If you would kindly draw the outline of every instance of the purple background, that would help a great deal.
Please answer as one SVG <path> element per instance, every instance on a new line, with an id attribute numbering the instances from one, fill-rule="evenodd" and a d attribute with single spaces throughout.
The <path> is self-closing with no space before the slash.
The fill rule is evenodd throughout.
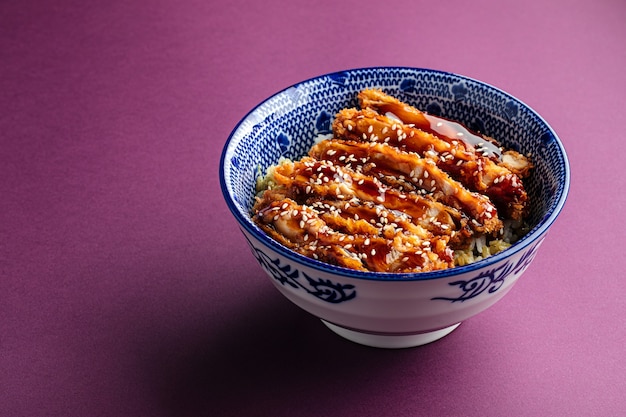
<path id="1" fill-rule="evenodd" d="M 626 410 L 625 342 L 626 284 L 623 269 L 625 186 L 621 163 L 626 150 L 626 3 L 622 0 L 555 1 L 258 1 L 47 1 L 26 0 L 2 3 L 0 14 L 0 416 L 466 416 L 618 416 Z M 253 258 L 221 195 L 218 182 L 219 153 L 233 127 L 253 106 L 275 92 L 301 80 L 334 70 L 379 65 L 417 66 L 456 72 L 499 86 L 536 109 L 559 134 L 569 154 L 573 181 L 568 202 L 531 267 L 503 300 L 435 344 L 408 350 L 377 350 L 345 341 L 280 296 Z"/>

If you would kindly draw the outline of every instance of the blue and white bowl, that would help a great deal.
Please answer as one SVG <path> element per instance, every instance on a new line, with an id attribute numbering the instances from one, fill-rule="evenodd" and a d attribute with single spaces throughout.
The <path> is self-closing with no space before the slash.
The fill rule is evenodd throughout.
<path id="1" fill-rule="evenodd" d="M 304 81 L 279 92 L 256 106 L 235 128 L 224 147 L 220 165 L 221 188 L 227 204 L 237 221 L 253 254 L 276 288 L 293 303 L 321 319 L 329 328 L 349 340 L 370 346 L 392 348 L 416 346 L 434 341 L 450 333 L 463 321 L 493 305 L 507 293 L 534 259 L 546 234 L 562 209 L 569 189 L 570 173 L 566 153 L 556 133 L 536 112 L 514 97 L 485 83 L 459 75 L 434 70 L 398 67 L 383 67 L 348 70 L 324 75 Z M 282 157 L 297 159 L 305 155 L 319 135 L 330 134 L 333 117 L 340 109 L 358 106 L 356 94 L 364 88 L 379 88 L 404 101 L 430 113 L 458 121 L 499 141 L 506 147 L 531 155 L 535 168 L 525 183 L 531 204 L 530 232 L 507 250 L 472 264 L 441 271 L 406 274 L 363 272 L 329 265 L 300 255 L 272 240 L 252 222 L 250 213 L 254 200 L 256 179 Z"/>

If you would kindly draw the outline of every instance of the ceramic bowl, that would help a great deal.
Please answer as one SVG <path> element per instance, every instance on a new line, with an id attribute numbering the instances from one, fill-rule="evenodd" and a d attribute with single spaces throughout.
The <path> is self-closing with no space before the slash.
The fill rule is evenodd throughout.
<path id="1" fill-rule="evenodd" d="M 255 107 L 238 123 L 224 146 L 220 166 L 220 182 L 225 201 L 238 223 L 252 254 L 278 291 L 298 306 L 322 320 L 331 330 L 352 341 L 373 347 L 398 348 L 417 346 L 434 341 L 450 333 L 462 322 L 488 308 L 505 296 L 532 262 L 549 230 L 563 207 L 568 192 L 570 175 L 566 153 L 556 133 L 538 114 L 520 100 L 493 86 L 461 75 L 428 69 L 397 67 L 380 67 L 349 70 L 327 74 L 304 81 L 280 91 Z M 282 157 L 297 159 L 306 154 L 318 136 L 330 134 L 333 117 L 342 108 L 358 106 L 356 94 L 364 88 L 378 88 L 426 112 L 458 121 L 498 140 L 506 147 L 531 155 L 535 168 L 525 183 L 531 203 L 529 222 L 532 230 L 507 250 L 475 263 L 440 271 L 408 274 L 361 272 L 326 264 L 295 253 L 271 239 L 251 221 L 250 211 L 254 201 L 256 179 Z"/>

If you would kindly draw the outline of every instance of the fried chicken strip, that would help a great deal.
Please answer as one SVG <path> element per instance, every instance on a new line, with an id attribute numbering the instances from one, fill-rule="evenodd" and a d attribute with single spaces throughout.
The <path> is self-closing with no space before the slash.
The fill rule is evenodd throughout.
<path id="1" fill-rule="evenodd" d="M 495 140 L 481 136 L 469 131 L 466 127 L 459 123 L 424 113 L 418 109 L 403 102 L 379 90 L 371 89 L 365 89 L 358 94 L 358 98 L 361 108 L 370 109 L 392 118 L 396 118 L 403 123 L 432 134 L 449 143 L 462 146 L 471 153 L 479 153 L 483 156 L 498 162 L 502 151 L 499 144 Z"/>
<path id="2" fill-rule="evenodd" d="M 502 229 L 502 222 L 498 219 L 497 210 L 488 198 L 478 193 L 469 191 L 460 183 L 452 178 L 438 167 L 433 160 L 422 158 L 416 153 L 409 153 L 383 143 L 373 142 L 369 143 L 339 140 L 325 140 L 313 146 L 309 153 L 313 158 L 329 160 L 335 163 L 348 163 L 355 164 L 357 168 L 366 169 L 370 173 L 404 179 L 424 191 L 431 194 L 434 199 L 463 212 L 471 219 L 470 228 L 482 233 L 492 233 Z"/>
<path id="3" fill-rule="evenodd" d="M 354 199 L 381 205 L 388 209 L 406 213 L 417 224 L 437 235 L 451 235 L 462 223 L 463 216 L 458 210 L 441 203 L 415 193 L 404 193 L 385 185 L 375 178 L 352 170 L 346 167 L 336 166 L 330 161 L 317 160 L 309 157 L 304 157 L 299 161 L 291 163 L 284 163 L 274 169 L 274 178 L 277 183 L 289 189 L 297 189 L 298 199 L 306 199 L 308 195 L 314 195 L 318 197 L 343 201 L 350 201 Z"/>
<path id="4" fill-rule="evenodd" d="M 422 157 L 433 160 L 437 166 L 470 190 L 486 194 L 494 203 L 502 217 L 520 220 L 526 213 L 527 194 L 519 177 L 507 168 L 476 152 L 473 147 L 460 140 L 447 141 L 433 134 L 390 118 L 371 109 L 366 108 L 362 110 L 344 109 L 338 113 L 333 123 L 333 130 L 335 137 L 347 140 L 363 142 L 385 143 L 403 150 L 416 153 Z"/>
<path id="5" fill-rule="evenodd" d="M 416 235 L 396 233 L 391 240 L 367 233 L 348 234 L 335 230 L 332 226 L 343 221 L 336 209 L 331 217 L 336 218 L 327 222 L 322 217 L 329 221 L 329 215 L 308 206 L 301 205 L 290 199 L 275 201 L 263 197 L 257 201 L 254 220 L 266 233 L 277 241 L 302 254 L 325 262 L 357 270 L 370 270 L 380 272 L 421 272 L 447 268 L 453 266 L 453 255 L 447 247 L 445 238 L 430 236 L 432 240 L 422 240 Z"/>

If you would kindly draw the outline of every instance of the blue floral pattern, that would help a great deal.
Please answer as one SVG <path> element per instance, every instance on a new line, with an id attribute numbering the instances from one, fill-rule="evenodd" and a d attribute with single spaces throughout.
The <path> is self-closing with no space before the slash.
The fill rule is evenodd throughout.
<path id="1" fill-rule="evenodd" d="M 342 72 L 337 72 L 329 75 L 330 80 L 334 83 L 339 85 L 344 86 L 349 78 L 349 73 L 345 71 L 340 71 Z"/>
<path id="2" fill-rule="evenodd" d="M 499 290 L 509 276 L 520 274 L 530 265 L 536 254 L 542 239 L 535 243 L 515 262 L 508 261 L 494 268 L 483 271 L 475 277 L 468 280 L 462 280 L 450 282 L 449 285 L 454 286 L 458 286 L 462 293 L 457 297 L 437 297 L 431 299 L 433 300 L 444 300 L 454 302 L 463 302 L 478 296 L 486 291 L 490 294 Z"/>
<path id="3" fill-rule="evenodd" d="M 569 168 L 559 140 L 551 129 L 534 111 L 504 92 L 476 80 L 450 73 L 417 68 L 389 67 L 385 68 L 366 68 L 331 73 L 301 82 L 279 93 L 260 104 L 244 118 L 230 136 L 220 159 L 220 183 L 229 208 L 247 231 L 255 235 L 257 231 L 250 217 L 250 211 L 254 203 L 257 178 L 281 158 L 298 159 L 307 153 L 319 135 L 330 133 L 333 116 L 342 108 L 358 106 L 357 93 L 364 88 L 380 88 L 399 99 L 426 111 L 467 125 L 472 129 L 501 141 L 503 145 L 525 154 L 531 154 L 535 168 L 532 176 L 525 183 L 529 198 L 533 201 L 528 220 L 531 232 L 516 244 L 525 246 L 537 237 L 537 232 L 549 226 L 562 207 L 569 184 Z M 507 270 L 503 268 L 489 272 L 495 284 L 506 277 Z M 313 292 L 317 291 L 299 271 L 295 280 Z M 276 265 L 269 260 L 265 266 L 281 271 L 284 265 Z M 279 272 L 285 276 L 296 273 L 290 270 Z M 266 236 L 255 236 L 263 243 Z"/>
<path id="4" fill-rule="evenodd" d="M 290 141 L 288 136 L 281 132 L 276 138 L 276 141 L 281 151 L 281 155 L 287 152 L 289 148 L 290 144 Z"/>
<path id="5" fill-rule="evenodd" d="M 399 84 L 399 89 L 405 93 L 414 94 L 418 92 L 416 87 L 418 82 L 414 79 L 405 79 Z"/>
<path id="6" fill-rule="evenodd" d="M 518 114 L 519 110 L 517 105 L 514 101 L 510 101 L 505 104 L 504 109 L 504 113 L 507 118 L 507 119 L 512 120 L 516 118 Z"/>
<path id="7" fill-rule="evenodd" d="M 460 84 L 455 84 L 451 86 L 451 91 L 454 96 L 455 101 L 464 101 L 466 98 L 468 91 L 467 87 L 462 83 L 458 83 Z"/>
<path id="8" fill-rule="evenodd" d="M 331 127 L 331 123 L 334 116 L 325 111 L 321 111 L 316 120 L 316 130 L 318 134 L 330 134 L 332 131 Z"/>
<path id="9" fill-rule="evenodd" d="M 441 116 L 442 111 L 441 107 L 438 103 L 434 102 L 432 102 L 426 106 L 425 111 L 429 114 L 433 115 L 434 116 Z"/>
<path id="10" fill-rule="evenodd" d="M 279 258 L 273 259 L 262 250 L 254 246 L 246 237 L 254 255 L 261 266 L 277 281 L 284 286 L 287 285 L 295 289 L 301 289 L 321 300 L 334 304 L 340 303 L 356 298 L 356 293 L 355 286 L 351 284 L 342 284 L 334 283 L 330 280 L 321 278 L 315 279 L 297 269 L 292 269 L 289 264 L 282 265 Z M 303 277 L 304 281 L 299 279 Z"/>

